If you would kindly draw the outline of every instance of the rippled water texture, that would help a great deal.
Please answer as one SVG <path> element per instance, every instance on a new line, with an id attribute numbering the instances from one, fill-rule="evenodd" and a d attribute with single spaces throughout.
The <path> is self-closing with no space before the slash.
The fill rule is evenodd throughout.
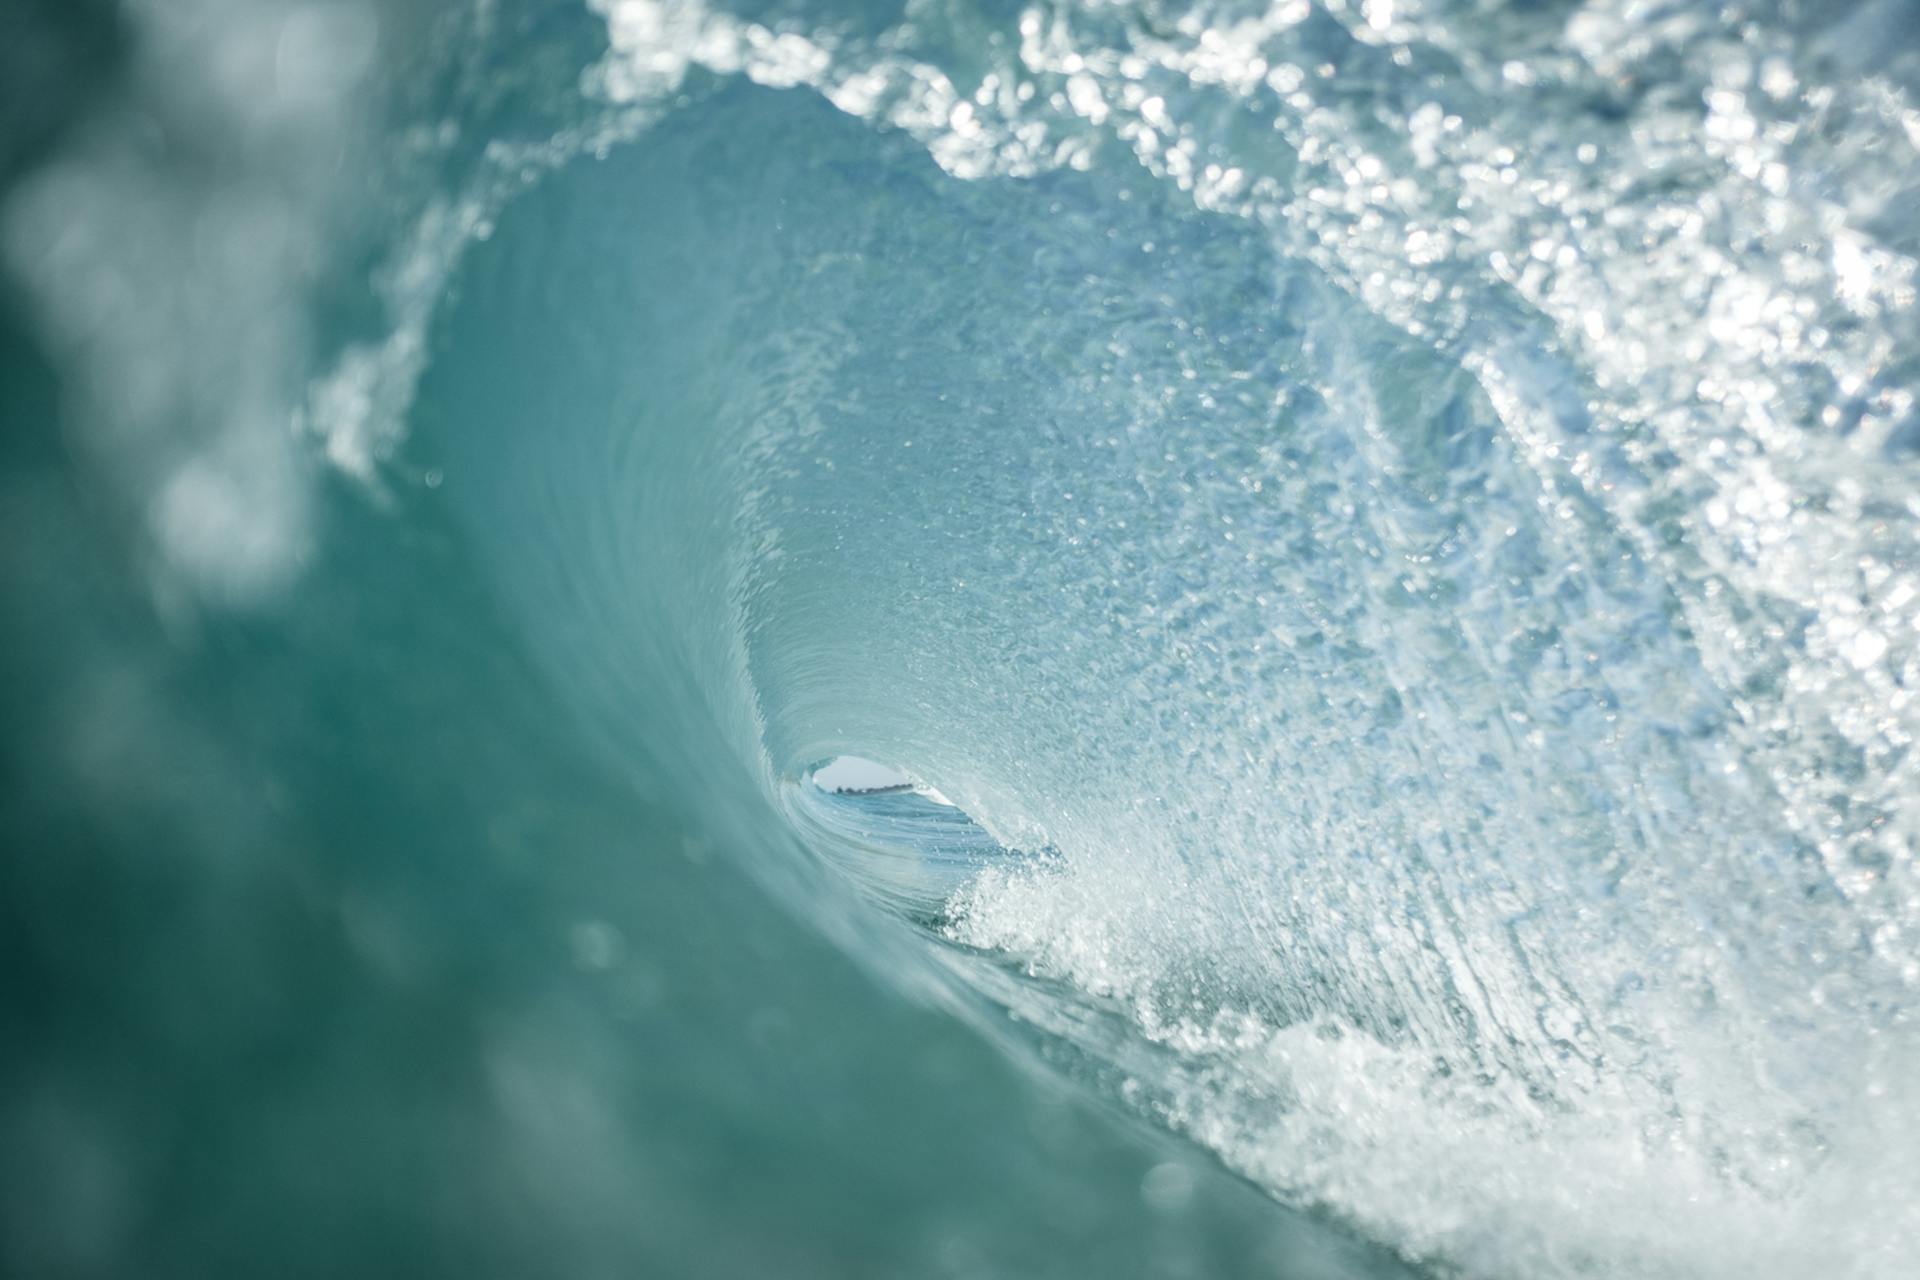
<path id="1" fill-rule="evenodd" d="M 0 653 L 0 1263 L 21 1274 L 391 1273 L 748 1276 L 1897 1276 L 1920 1268 L 1920 404 L 1920 10 L 1909 2 L 1298 0 L 1245 4 L 591 0 L 27 1 L 0 64 L 0 387 Z M 843 754 L 899 768 L 918 789 L 839 795 L 809 776 Z"/>

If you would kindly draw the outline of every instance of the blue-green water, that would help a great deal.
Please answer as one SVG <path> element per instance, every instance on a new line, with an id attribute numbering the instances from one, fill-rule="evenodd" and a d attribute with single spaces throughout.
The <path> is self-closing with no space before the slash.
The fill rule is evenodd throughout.
<path id="1" fill-rule="evenodd" d="M 1901 1276 L 1920 1258 L 1920 803 L 1919 18 L 1910 4 L 1278 0 L 1277 4 L 697 3 L 692 0 L 20 0 L 0 63 L 0 983 L 0 1270 L 23 1275 L 1134 1276 Z M 807 779 L 842 754 L 894 764 L 936 794 L 831 795 Z"/>

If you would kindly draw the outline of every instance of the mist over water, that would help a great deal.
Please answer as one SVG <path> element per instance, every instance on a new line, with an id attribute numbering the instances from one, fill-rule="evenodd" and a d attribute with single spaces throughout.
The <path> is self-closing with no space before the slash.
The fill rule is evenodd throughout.
<path id="1" fill-rule="evenodd" d="M 128 4 L 29 8 L 22 45 L 77 73 L 6 91 L 0 229 L 8 281 L 0 577 L 6 591 L 0 1256 L 27 1273 L 394 1270 L 681 1275 L 1892 1276 L 1920 1256 L 1920 763 L 1920 416 L 1914 256 L 1920 253 L 1920 13 L 1899 0 L 1833 5 L 1284 0 L 1269 5 L 561 1 Z M 809 781 L 824 762 L 856 755 L 919 787 L 863 797 Z"/>

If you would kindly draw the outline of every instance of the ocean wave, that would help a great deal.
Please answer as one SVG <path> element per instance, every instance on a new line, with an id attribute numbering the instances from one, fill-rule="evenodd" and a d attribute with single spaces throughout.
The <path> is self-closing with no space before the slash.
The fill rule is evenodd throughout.
<path id="1" fill-rule="evenodd" d="M 272 620 L 350 545 L 445 539 L 554 704 L 542 730 L 667 813 L 698 866 L 716 857 L 884 991 L 937 1009 L 974 1042 L 1181 1136 L 1257 1187 L 1442 1275 L 1899 1275 L 1915 1255 L 1919 783 L 1920 571 L 1915 340 L 1916 51 L 1905 5 L 1492 4 L 1420 0 L 1025 5 L 484 4 L 387 20 L 351 4 L 273 13 L 203 0 L 222 39 L 135 22 L 132 84 L 6 196 L 7 253 L 55 364 L 83 394 L 73 428 L 175 611 Z M 276 110 L 209 143 L 203 169 L 131 143 L 135 115 L 177 132 L 263 94 Z M 823 760 L 855 754 L 895 766 L 942 797 L 832 797 L 803 781 Z M 255 31 L 279 73 L 185 90 L 200 68 L 256 65 Z M 1185 1207 L 1191 1174 L 1167 1165 L 1145 1201 Z M 610 959 L 644 943 L 588 929 L 579 954 Z"/>

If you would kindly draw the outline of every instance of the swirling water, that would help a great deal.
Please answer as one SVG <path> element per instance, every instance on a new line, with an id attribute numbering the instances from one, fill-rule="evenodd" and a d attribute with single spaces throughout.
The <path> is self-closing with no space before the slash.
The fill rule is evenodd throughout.
<path id="1" fill-rule="evenodd" d="M 735 1275 L 1030 1274 L 1904 1275 L 1919 1264 L 1920 762 L 1920 420 L 1914 270 L 1920 247 L 1920 18 L 1909 4 L 1277 0 L 1266 4 L 521 0 L 406 5 L 132 0 L 30 18 L 39 64 L 87 72 L 24 83 L 1 156 L 16 431 L 6 459 L 8 954 L 5 1255 L 27 1269 L 198 1273 L 212 1267 Z M 894 764 L 948 797 L 826 795 L 807 773 L 850 752 Z"/>

